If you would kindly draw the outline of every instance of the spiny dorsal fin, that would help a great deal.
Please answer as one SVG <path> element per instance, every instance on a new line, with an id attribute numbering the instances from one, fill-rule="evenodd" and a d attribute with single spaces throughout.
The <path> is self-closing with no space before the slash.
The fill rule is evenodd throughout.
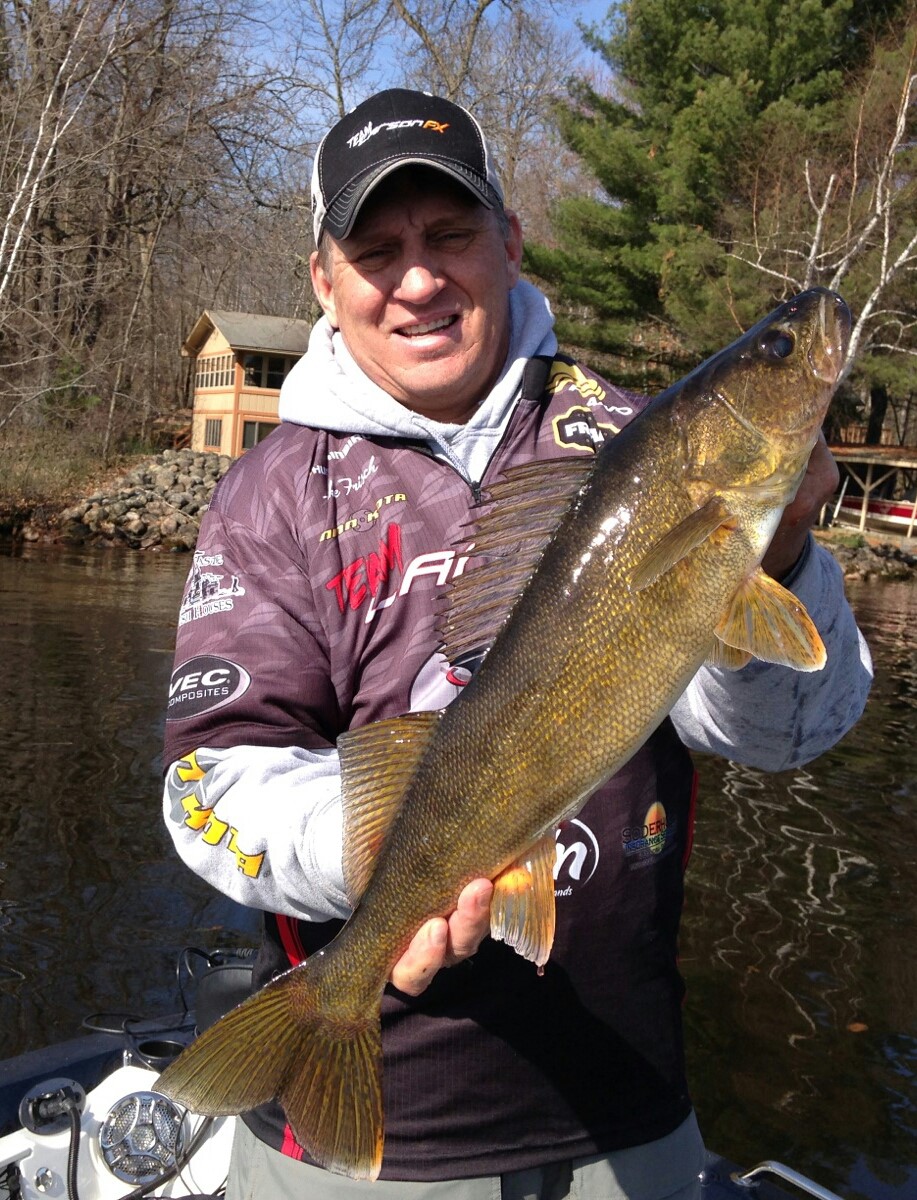
<path id="1" fill-rule="evenodd" d="M 468 538 L 473 541 L 473 566 L 451 584 L 439 622 L 443 653 L 451 663 L 469 651 L 490 645 L 513 605 L 528 582 L 550 538 L 594 467 L 594 455 L 573 458 L 541 460 L 508 469 L 503 480 L 488 490 L 470 526 Z"/>
<path id="2" fill-rule="evenodd" d="M 746 652 L 763 661 L 789 666 L 801 671 L 809 672 L 822 669 L 826 661 L 826 651 L 818 631 L 800 600 L 758 567 L 736 592 L 729 608 L 716 627 L 716 634 L 727 646 Z"/>
<path id="3" fill-rule="evenodd" d="M 400 809 L 402 798 L 441 716 L 441 712 L 421 712 L 374 723 L 342 735 L 337 743 L 341 763 L 344 816 L 344 877 L 348 896 L 355 906 L 371 878 L 379 852 Z"/>
<path id="4" fill-rule="evenodd" d="M 555 920 L 554 878 L 553 873 L 556 856 L 554 832 L 542 837 L 496 878 L 491 905 L 491 936 L 510 945 L 524 958 L 542 967 L 549 957 L 554 938 Z"/>
<path id="5" fill-rule="evenodd" d="M 639 591 L 651 585 L 674 566 L 707 540 L 722 526 L 733 527 L 734 519 L 722 497 L 716 494 L 702 506 L 665 534 L 647 553 L 633 571 L 630 583 L 631 591 Z"/>

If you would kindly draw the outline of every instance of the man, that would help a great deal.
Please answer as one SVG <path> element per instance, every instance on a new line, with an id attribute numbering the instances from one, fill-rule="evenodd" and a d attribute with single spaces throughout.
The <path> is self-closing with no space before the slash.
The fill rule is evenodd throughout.
<path id="1" fill-rule="evenodd" d="M 503 201 L 485 139 L 470 113 L 442 99 L 394 88 L 373 97 L 335 125 L 319 147 L 313 177 L 313 287 L 325 314 L 281 394 L 281 426 L 224 477 L 203 526 L 181 616 L 167 734 L 166 820 L 182 858 L 223 892 L 265 912 L 257 985 L 327 944 L 349 912 L 342 871 L 342 817 L 336 739 L 345 731 L 407 711 L 440 708 L 460 692 L 471 666 L 437 654 L 436 597 L 461 570 L 464 527 L 481 489 L 519 462 L 587 454 L 647 404 L 560 357 L 545 297 L 520 278 L 522 231 Z M 463 891 L 454 914 L 425 924 L 396 966 L 383 1005 L 386 1142 L 380 1182 L 355 1182 L 310 1165 L 275 1105 L 245 1116 L 237 1135 L 228 1197 L 396 1196 L 424 1200 L 581 1196 L 692 1200 L 704 1154 L 684 1077 L 676 939 L 691 832 L 694 778 L 686 744 L 774 770 L 807 761 L 831 746 L 859 717 L 870 683 L 869 657 L 843 595 L 840 571 L 808 534 L 816 514 L 837 483 L 836 469 L 822 444 L 766 555 L 765 568 L 798 593 L 823 633 L 829 665 L 812 676 L 755 662 L 737 673 L 703 669 L 668 719 L 618 776 L 592 798 L 557 844 L 557 937 L 544 976 L 487 934 L 490 882 L 478 879 Z M 624 829 L 642 826 L 650 809 L 666 814 L 659 852 L 637 870 Z M 209 603 L 199 601 L 207 574 Z"/>

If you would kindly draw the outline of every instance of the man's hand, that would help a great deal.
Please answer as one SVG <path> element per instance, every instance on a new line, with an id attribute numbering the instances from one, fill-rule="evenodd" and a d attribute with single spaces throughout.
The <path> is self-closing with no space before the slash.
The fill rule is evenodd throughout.
<path id="1" fill-rule="evenodd" d="M 839 470 L 821 432 L 794 500 L 787 506 L 762 563 L 763 570 L 778 581 L 790 572 L 802 553 L 810 530 L 817 520 L 822 507 L 836 493 L 839 482 Z"/>
<path id="2" fill-rule="evenodd" d="M 425 990 L 438 970 L 445 966 L 450 966 L 472 955 L 489 931 L 490 920 L 489 913 L 493 885 L 488 879 L 477 879 L 468 884 L 459 895 L 456 910 L 446 918 L 436 918 L 425 923 L 413 938 L 408 948 L 392 970 L 391 983 L 401 991 L 416 997 Z"/>

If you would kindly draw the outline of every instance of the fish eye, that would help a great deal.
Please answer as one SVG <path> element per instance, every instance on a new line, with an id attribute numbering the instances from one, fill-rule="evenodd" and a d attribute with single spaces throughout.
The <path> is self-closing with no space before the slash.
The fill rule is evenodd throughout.
<path id="1" fill-rule="evenodd" d="M 778 329 L 772 329 L 765 332 L 760 338 L 759 347 L 762 353 L 768 357 L 773 358 L 786 359 L 791 355 L 795 347 L 795 337 L 789 331 Z"/>

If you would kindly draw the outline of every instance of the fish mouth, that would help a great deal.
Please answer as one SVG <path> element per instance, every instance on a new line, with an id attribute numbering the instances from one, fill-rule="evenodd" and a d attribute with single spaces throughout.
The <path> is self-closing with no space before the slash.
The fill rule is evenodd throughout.
<path id="1" fill-rule="evenodd" d="M 808 355 L 811 370 L 815 378 L 832 387 L 837 384 L 844 367 L 852 326 L 852 317 L 848 306 L 840 296 L 826 289 L 817 289 L 820 293 L 815 332 Z"/>

